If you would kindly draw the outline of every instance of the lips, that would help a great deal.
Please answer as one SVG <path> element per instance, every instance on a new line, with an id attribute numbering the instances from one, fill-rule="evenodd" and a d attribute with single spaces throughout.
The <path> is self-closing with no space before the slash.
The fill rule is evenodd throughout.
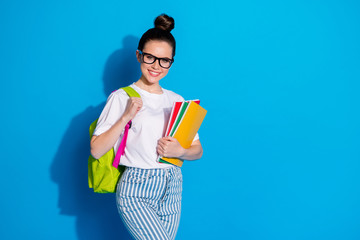
<path id="1" fill-rule="evenodd" d="M 148 71 L 150 75 L 150 76 L 154 77 L 158 77 L 159 76 L 161 72 L 156 72 L 149 70 Z"/>

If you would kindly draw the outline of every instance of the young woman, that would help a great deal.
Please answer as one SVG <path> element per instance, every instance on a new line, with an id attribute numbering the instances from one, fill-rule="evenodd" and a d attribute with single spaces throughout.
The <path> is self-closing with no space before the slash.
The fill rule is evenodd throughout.
<path id="1" fill-rule="evenodd" d="M 91 154 L 97 159 L 112 148 L 118 149 L 124 128 L 131 119 L 133 124 L 129 130 L 125 152 L 120 161 L 120 165 L 125 165 L 126 169 L 118 184 L 116 196 L 118 209 L 121 217 L 134 239 L 174 239 L 179 225 L 181 206 L 182 184 L 182 175 L 179 167 L 170 164 L 158 163 L 158 156 L 175 157 L 185 160 L 193 160 L 201 158 L 203 150 L 198 135 L 196 135 L 190 148 L 184 149 L 174 137 L 163 137 L 172 107 L 174 102 L 184 100 L 181 96 L 171 91 L 164 89 L 159 85 L 159 81 L 166 76 L 174 60 L 175 50 L 175 39 L 170 32 L 174 27 L 174 19 L 164 14 L 155 18 L 155 26 L 144 33 L 140 40 L 136 54 L 142 74 L 139 80 L 131 85 L 141 96 L 141 98 L 129 98 L 123 90 L 117 90 L 110 95 L 104 108 L 99 118 L 98 123 L 91 141 Z"/>

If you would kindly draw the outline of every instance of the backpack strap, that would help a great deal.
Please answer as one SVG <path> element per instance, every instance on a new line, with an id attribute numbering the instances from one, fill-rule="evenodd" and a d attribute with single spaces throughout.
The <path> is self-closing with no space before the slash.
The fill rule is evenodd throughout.
<path id="1" fill-rule="evenodd" d="M 116 168 L 119 166 L 121 156 L 124 155 L 125 151 L 126 144 L 128 133 L 128 131 L 131 126 L 131 120 L 126 124 L 124 132 L 123 137 L 120 144 L 117 152 L 112 165 Z M 129 97 L 137 97 L 141 98 L 141 97 L 132 87 L 128 86 L 126 87 L 120 88 L 122 89 L 127 93 Z"/>
<path id="2" fill-rule="evenodd" d="M 141 98 L 140 94 L 133 89 L 132 87 L 129 86 L 121 88 L 122 89 L 130 96 L 128 97 L 137 97 Z"/>

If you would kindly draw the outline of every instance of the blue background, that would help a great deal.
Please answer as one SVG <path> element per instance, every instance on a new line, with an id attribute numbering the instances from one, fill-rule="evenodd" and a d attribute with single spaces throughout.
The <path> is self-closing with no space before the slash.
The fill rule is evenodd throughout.
<path id="1" fill-rule="evenodd" d="M 83 1 L 0 1 L 0 3 L 1 150 L 0 239 L 130 239 L 118 215 L 113 194 L 93 194 L 87 185 L 87 157 L 89 153 L 88 125 L 99 115 L 110 92 L 137 80 L 141 72 L 134 56 L 139 38 L 149 28 L 157 15 L 164 12 L 174 17 L 176 26 L 173 32 L 178 44 L 176 60 L 167 77 L 161 81 L 162 87 L 173 90 L 188 99 L 200 98 L 208 113 L 199 133 L 205 151 L 201 161 L 184 163 L 184 186 L 182 219 L 176 239 L 234 239 L 257 240 L 360 239 L 360 155 L 359 98 L 360 83 L 360 7 L 358 1 L 299 1 L 196 1 Z"/>

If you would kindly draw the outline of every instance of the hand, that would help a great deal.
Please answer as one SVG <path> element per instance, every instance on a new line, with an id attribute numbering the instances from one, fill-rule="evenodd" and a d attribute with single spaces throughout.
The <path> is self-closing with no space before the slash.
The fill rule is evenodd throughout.
<path id="1" fill-rule="evenodd" d="M 138 97 L 130 97 L 130 98 L 127 103 L 127 106 L 123 115 L 128 121 L 132 120 L 142 107 L 143 105 L 142 99 Z"/>
<path id="2" fill-rule="evenodd" d="M 157 151 L 160 156 L 166 157 L 170 157 L 181 158 L 181 156 L 183 156 L 186 150 L 180 144 L 177 139 L 168 136 L 160 139 L 159 139 L 157 147 Z"/>

